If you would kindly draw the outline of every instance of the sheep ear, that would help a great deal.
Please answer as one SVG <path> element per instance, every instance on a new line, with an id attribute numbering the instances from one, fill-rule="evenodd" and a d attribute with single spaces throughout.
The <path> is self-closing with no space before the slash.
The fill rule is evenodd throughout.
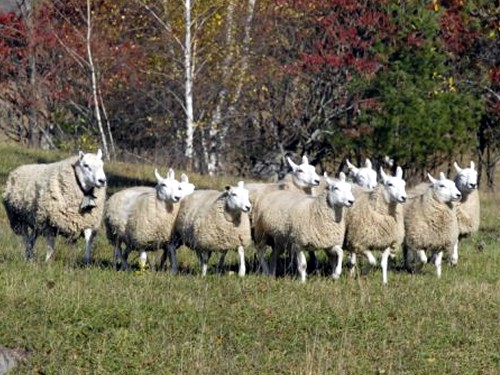
<path id="1" fill-rule="evenodd" d="M 189 182 L 189 180 L 188 176 L 184 173 L 182 173 L 180 180 L 180 182 L 187 183 Z"/>
<path id="2" fill-rule="evenodd" d="M 83 153 L 80 149 L 79 153 L 78 157 L 79 155 L 79 160 L 81 161 L 85 155 L 84 152 Z"/>
<path id="3" fill-rule="evenodd" d="M 323 176 L 327 184 L 327 185 L 331 186 L 329 185 L 333 184 L 333 182 L 329 177 L 326 171 L 324 171 Z"/>
<path id="4" fill-rule="evenodd" d="M 292 169 L 294 172 L 300 167 L 296 164 L 287 156 L 287 161 L 289 165 Z"/>
<path id="5" fill-rule="evenodd" d="M 371 169 L 372 169 L 372 164 L 370 159 L 368 158 L 366 158 L 365 163 L 365 167 Z"/>
<path id="6" fill-rule="evenodd" d="M 429 180 L 432 184 L 434 184 L 438 181 L 432 177 L 433 176 L 429 174 L 431 173 L 427 173 L 427 176 Z"/>
<path id="7" fill-rule="evenodd" d="M 97 157 L 100 159 L 102 159 L 102 154 L 103 156 L 102 152 L 103 151 L 99 148 L 97 152 Z"/>
<path id="8" fill-rule="evenodd" d="M 339 175 L 339 180 L 343 182 L 347 181 L 346 180 L 346 176 L 344 172 L 340 172 Z"/>
<path id="9" fill-rule="evenodd" d="M 171 168 L 170 167 L 167 175 L 167 178 L 171 180 L 175 179 L 175 173 L 173 169 Z"/>
<path id="10" fill-rule="evenodd" d="M 382 167 L 380 167 L 380 173 L 382 180 L 385 183 L 386 182 L 388 177 L 384 171 Z"/>
<path id="11" fill-rule="evenodd" d="M 470 169 L 474 170 L 475 168 L 475 164 L 472 160 L 470 163 Z"/>
<path id="12" fill-rule="evenodd" d="M 399 165 L 396 170 L 396 177 L 400 178 L 401 180 L 403 177 L 403 171 L 401 167 Z"/>
<path id="13" fill-rule="evenodd" d="M 347 158 L 346 160 L 346 164 L 349 170 L 355 173 L 358 171 L 358 168 L 356 167 L 352 164 L 351 163 Z"/>
<path id="14" fill-rule="evenodd" d="M 154 171 L 155 177 L 157 180 L 157 182 L 159 182 L 163 180 L 163 179 L 156 168 L 155 169 Z"/>
<path id="15" fill-rule="evenodd" d="M 244 181 L 239 181 L 237 184 L 238 188 L 239 188 L 243 189 L 244 187 Z"/>
<path id="16" fill-rule="evenodd" d="M 309 164 L 308 159 L 306 155 L 302 156 L 302 164 L 306 164 L 307 165 Z"/>
<path id="17" fill-rule="evenodd" d="M 460 168 L 457 162 L 453 162 L 455 163 L 453 164 L 455 169 L 457 173 L 460 173 L 462 170 L 462 168 Z"/>
<path id="18" fill-rule="evenodd" d="M 443 173 L 445 172 L 440 172 L 439 177 L 440 180 L 445 180 L 446 178 L 445 174 Z"/>

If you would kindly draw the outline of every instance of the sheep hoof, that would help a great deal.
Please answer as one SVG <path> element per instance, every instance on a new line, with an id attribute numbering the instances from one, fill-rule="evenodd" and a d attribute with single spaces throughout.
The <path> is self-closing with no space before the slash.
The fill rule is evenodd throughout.
<path id="1" fill-rule="evenodd" d="M 340 274 L 336 273 L 334 273 L 333 272 L 332 277 L 334 280 L 338 280 L 340 278 Z"/>

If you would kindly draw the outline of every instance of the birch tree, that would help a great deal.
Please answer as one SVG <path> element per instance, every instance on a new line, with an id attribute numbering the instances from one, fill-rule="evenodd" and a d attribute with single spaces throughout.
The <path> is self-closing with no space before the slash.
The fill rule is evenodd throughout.
<path id="1" fill-rule="evenodd" d="M 224 150 L 226 137 L 232 120 L 236 111 L 236 104 L 241 96 L 243 85 L 243 81 L 248 69 L 248 55 L 251 38 L 251 32 L 252 22 L 254 15 L 256 0 L 248 0 L 246 9 L 241 54 L 239 61 L 235 61 L 237 58 L 236 54 L 238 41 L 234 38 L 236 30 L 235 7 L 238 2 L 234 0 L 230 0 L 227 8 L 226 19 L 225 45 L 227 49 L 227 53 L 225 58 L 222 63 L 222 86 L 218 92 L 217 103 L 212 113 L 208 134 L 208 139 L 204 144 L 204 152 L 208 175 L 213 175 L 222 167 L 221 162 L 221 154 Z M 236 84 L 230 85 L 231 80 L 236 81 Z M 233 89 L 230 94 L 229 91 L 232 85 Z M 225 111 L 225 119 L 222 111 Z"/>

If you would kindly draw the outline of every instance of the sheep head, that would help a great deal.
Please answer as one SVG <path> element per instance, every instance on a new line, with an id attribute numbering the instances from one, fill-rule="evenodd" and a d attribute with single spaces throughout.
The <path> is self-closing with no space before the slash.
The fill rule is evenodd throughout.
<path id="1" fill-rule="evenodd" d="M 308 159 L 305 155 L 302 157 L 302 161 L 300 165 L 295 164 L 288 156 L 287 161 L 292 169 L 292 174 L 294 183 L 300 188 L 308 188 L 318 186 L 320 182 L 320 176 L 315 172 L 315 167 L 309 164 Z"/>
<path id="2" fill-rule="evenodd" d="M 406 190 L 405 189 L 406 183 L 403 179 L 403 172 L 402 168 L 398 166 L 396 170 L 396 175 L 394 176 L 387 175 L 382 168 L 380 168 L 381 182 L 382 180 L 385 201 L 389 203 L 404 203 L 407 198 Z"/>
<path id="3" fill-rule="evenodd" d="M 438 179 L 433 178 L 433 176 L 428 173 L 428 178 L 431 183 L 431 187 L 434 193 L 438 200 L 444 203 L 454 202 L 460 200 L 462 196 L 460 192 L 453 181 L 447 178 L 443 172 L 441 172 Z"/>
<path id="4" fill-rule="evenodd" d="M 94 188 L 101 188 L 106 186 L 106 176 L 104 172 L 103 166 L 102 153 L 100 148 L 96 154 L 79 152 L 78 160 L 74 166 L 75 172 L 80 185 L 85 193 L 90 192 Z"/>
<path id="5" fill-rule="evenodd" d="M 469 193 L 473 191 L 477 188 L 478 184 L 478 174 L 475 168 L 475 164 L 471 160 L 469 168 L 461 168 L 456 161 L 454 164 L 454 167 L 457 173 L 454 179 L 456 185 L 460 192 L 465 194 Z"/>

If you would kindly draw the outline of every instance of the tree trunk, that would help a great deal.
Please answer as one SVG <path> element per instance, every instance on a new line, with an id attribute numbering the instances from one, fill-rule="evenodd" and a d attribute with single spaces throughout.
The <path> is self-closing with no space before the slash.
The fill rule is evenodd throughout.
<path id="1" fill-rule="evenodd" d="M 193 105 L 193 94 L 192 90 L 193 84 L 193 67 L 191 27 L 192 27 L 191 16 L 191 0 L 185 0 L 185 41 L 184 50 L 185 72 L 185 102 L 186 124 L 185 154 L 188 164 L 192 163 L 194 151 L 194 135 L 195 127 Z"/>
<path id="2" fill-rule="evenodd" d="M 104 155 L 107 160 L 110 160 L 110 157 L 107 142 L 106 136 L 104 130 L 101 117 L 99 100 L 98 91 L 98 87 L 96 71 L 95 66 L 93 60 L 91 46 L 91 35 L 92 31 L 91 18 L 91 11 L 90 0 L 87 0 L 87 38 L 86 42 L 87 46 L 88 61 L 90 70 L 92 87 L 92 97 L 95 113 L 95 115 L 101 140 Z"/>

